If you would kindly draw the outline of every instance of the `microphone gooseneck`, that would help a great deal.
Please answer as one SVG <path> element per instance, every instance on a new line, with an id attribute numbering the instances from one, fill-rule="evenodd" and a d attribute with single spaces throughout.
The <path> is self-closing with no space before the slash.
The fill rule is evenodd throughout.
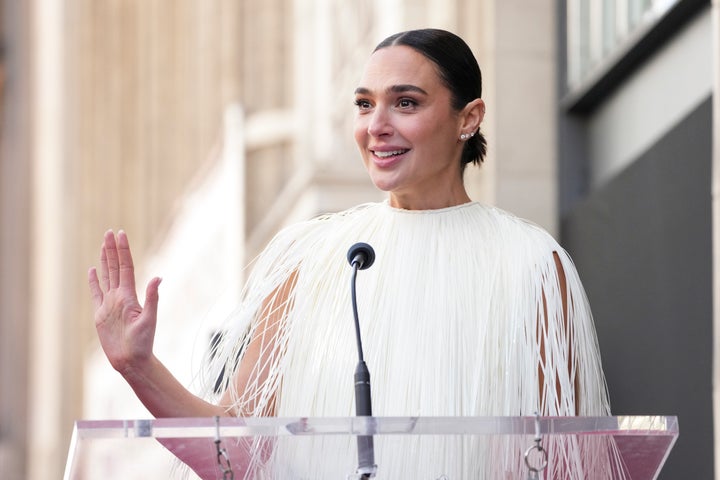
<path id="1" fill-rule="evenodd" d="M 355 243 L 348 251 L 347 258 L 352 268 L 351 283 L 351 297 L 358 355 L 358 362 L 354 375 L 356 412 L 356 416 L 372 416 L 370 377 L 369 371 L 364 360 L 357 304 L 356 285 L 357 272 L 368 268 L 374 263 L 375 253 L 372 247 L 365 243 Z M 358 439 L 358 467 L 357 472 L 363 479 L 374 478 L 377 467 L 374 462 L 374 454 L 373 437 L 361 435 Z"/>

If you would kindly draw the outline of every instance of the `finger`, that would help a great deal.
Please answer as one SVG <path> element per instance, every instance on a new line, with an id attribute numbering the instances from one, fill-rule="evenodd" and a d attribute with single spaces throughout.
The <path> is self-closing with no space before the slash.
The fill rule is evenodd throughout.
<path id="1" fill-rule="evenodd" d="M 158 289 L 162 279 L 158 277 L 154 277 L 148 284 L 146 289 L 146 293 L 145 302 L 143 308 L 144 312 L 151 316 L 153 318 L 157 318 L 157 313 L 159 297 Z"/>
<path id="2" fill-rule="evenodd" d="M 97 274 L 95 267 L 91 267 L 88 272 L 88 283 L 90 288 L 91 298 L 93 304 L 95 309 L 99 309 L 102 304 L 104 295 L 101 287 L 100 286 Z"/>
<path id="3" fill-rule="evenodd" d="M 119 266 L 119 283 L 120 287 L 125 287 L 135 291 L 135 286 L 134 267 L 128 239 L 126 233 L 122 230 L 118 231 L 117 247 Z"/>
<path id="4" fill-rule="evenodd" d="M 102 281 L 101 286 L 107 291 L 109 288 L 109 278 L 107 261 L 107 257 L 105 247 L 105 243 L 103 239 L 103 243 L 101 247 L 100 264 L 100 270 L 101 272 L 100 277 Z"/>
<path id="5" fill-rule="evenodd" d="M 110 230 L 105 233 L 104 241 L 105 240 L 104 246 L 107 262 L 108 275 L 109 283 L 108 282 L 109 288 L 117 288 L 119 285 L 119 264 L 117 247 L 114 233 Z"/>

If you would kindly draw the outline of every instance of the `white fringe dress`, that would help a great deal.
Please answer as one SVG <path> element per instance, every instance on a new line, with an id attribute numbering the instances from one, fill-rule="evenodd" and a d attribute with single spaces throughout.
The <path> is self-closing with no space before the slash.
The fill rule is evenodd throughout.
<path id="1" fill-rule="evenodd" d="M 282 319 L 278 327 L 264 336 L 265 354 L 256 369 L 267 371 L 243 392 L 233 392 L 236 409 L 244 415 L 263 415 L 272 408 L 278 417 L 346 417 L 355 415 L 353 376 L 357 358 L 350 292 L 351 269 L 345 257 L 349 247 L 360 240 L 373 246 L 377 255 L 374 266 L 357 274 L 357 298 L 365 358 L 371 374 L 373 416 L 452 416 L 587 415 L 609 415 L 609 403 L 590 309 L 575 267 L 567 254 L 545 230 L 498 209 L 473 202 L 439 210 L 414 211 L 397 209 L 385 202 L 362 205 L 341 213 L 323 216 L 282 230 L 256 260 L 239 309 L 225 338 L 214 373 L 224 366 L 230 377 L 250 338 L 263 338 L 263 306 L 278 288 L 294 277 L 289 296 L 273 303 Z M 433 437 L 384 443 L 376 438 L 377 478 L 518 478 L 521 453 L 497 457 L 488 439 Z M 247 473 L 246 478 L 347 478 L 357 465 L 355 438 L 323 437 L 288 447 L 279 442 L 270 458 Z M 584 478 L 581 473 L 563 473 L 561 478 Z"/>

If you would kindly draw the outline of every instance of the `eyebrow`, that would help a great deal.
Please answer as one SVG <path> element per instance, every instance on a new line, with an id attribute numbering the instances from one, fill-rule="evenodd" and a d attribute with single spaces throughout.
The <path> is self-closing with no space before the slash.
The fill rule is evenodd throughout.
<path id="1" fill-rule="evenodd" d="M 425 95 L 429 94 L 423 89 L 417 86 L 409 84 L 400 84 L 398 85 L 394 85 L 388 88 L 387 91 L 389 93 L 403 93 L 412 92 L 419 93 Z M 367 88 L 363 87 L 359 87 L 355 89 L 355 94 L 367 95 L 371 94 L 371 90 Z"/>

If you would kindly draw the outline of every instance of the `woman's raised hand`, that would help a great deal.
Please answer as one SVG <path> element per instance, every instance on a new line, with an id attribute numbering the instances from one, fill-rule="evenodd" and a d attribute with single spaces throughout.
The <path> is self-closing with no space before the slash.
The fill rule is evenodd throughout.
<path id="1" fill-rule="evenodd" d="M 157 277 L 150 280 L 147 286 L 145 304 L 140 306 L 136 292 L 134 266 L 127 236 L 121 229 L 115 237 L 114 231 L 107 231 L 104 236 L 100 260 L 100 278 L 94 266 L 88 271 L 88 281 L 95 311 L 94 318 L 99 340 L 106 355 L 112 366 L 123 375 L 142 368 L 153 356 L 153 346 L 157 317 L 158 289 L 161 279 Z"/>

